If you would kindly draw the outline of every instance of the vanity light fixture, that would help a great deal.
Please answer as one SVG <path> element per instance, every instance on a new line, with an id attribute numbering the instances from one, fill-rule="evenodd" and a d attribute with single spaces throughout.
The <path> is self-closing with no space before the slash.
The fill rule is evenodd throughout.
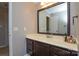
<path id="1" fill-rule="evenodd" d="M 42 8 L 45 7 L 46 7 L 55 3 L 57 2 L 41 2 L 40 4 Z"/>

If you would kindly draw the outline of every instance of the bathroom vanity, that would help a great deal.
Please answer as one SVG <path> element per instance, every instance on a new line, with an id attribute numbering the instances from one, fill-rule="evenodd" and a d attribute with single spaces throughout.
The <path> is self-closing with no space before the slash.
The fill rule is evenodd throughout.
<path id="1" fill-rule="evenodd" d="M 59 2 L 57 3 L 56 3 L 50 6 L 44 8 L 37 11 L 37 33 L 39 34 L 27 34 L 26 39 L 27 49 L 27 53 L 33 56 L 77 56 L 78 49 L 77 47 L 77 43 L 71 43 L 65 42 L 65 37 L 68 36 L 73 35 L 71 34 L 70 33 L 70 4 L 69 2 L 65 3 L 63 2 Z M 74 25 L 73 23 L 75 22 L 71 23 Z M 52 34 L 54 35 L 49 35 Z"/>
<path id="2" fill-rule="evenodd" d="M 26 43 L 27 47 L 27 53 L 33 56 L 77 56 L 78 48 L 77 49 L 77 44 L 68 43 L 63 40 L 65 39 L 64 36 L 62 36 L 50 35 L 49 39 L 46 34 L 29 34 L 26 36 L 26 40 L 27 44 Z"/>

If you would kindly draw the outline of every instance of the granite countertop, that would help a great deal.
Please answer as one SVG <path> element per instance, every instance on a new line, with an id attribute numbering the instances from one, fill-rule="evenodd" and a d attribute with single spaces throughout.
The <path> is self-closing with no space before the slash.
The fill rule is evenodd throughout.
<path id="1" fill-rule="evenodd" d="M 46 34 L 27 34 L 26 37 L 27 38 L 41 42 L 47 43 L 53 45 L 64 48 L 71 50 L 78 51 L 78 49 L 77 44 L 68 43 L 63 40 L 65 39 L 64 36 L 52 35 L 51 34 L 49 38 L 48 39 Z"/>

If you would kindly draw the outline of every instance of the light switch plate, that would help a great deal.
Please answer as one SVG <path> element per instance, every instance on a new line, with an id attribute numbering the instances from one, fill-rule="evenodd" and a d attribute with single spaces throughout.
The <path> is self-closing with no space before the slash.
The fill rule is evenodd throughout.
<path id="1" fill-rule="evenodd" d="M 26 27 L 24 27 L 24 31 L 26 31 Z"/>
<path id="2" fill-rule="evenodd" d="M 14 27 L 13 31 L 18 31 L 19 30 L 18 27 Z"/>

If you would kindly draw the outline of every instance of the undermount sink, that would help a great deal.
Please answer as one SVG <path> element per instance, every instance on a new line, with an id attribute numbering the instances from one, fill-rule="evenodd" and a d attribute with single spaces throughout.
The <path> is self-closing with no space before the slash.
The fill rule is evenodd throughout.
<path id="1" fill-rule="evenodd" d="M 53 35 L 46 35 L 46 38 L 53 38 Z"/>

